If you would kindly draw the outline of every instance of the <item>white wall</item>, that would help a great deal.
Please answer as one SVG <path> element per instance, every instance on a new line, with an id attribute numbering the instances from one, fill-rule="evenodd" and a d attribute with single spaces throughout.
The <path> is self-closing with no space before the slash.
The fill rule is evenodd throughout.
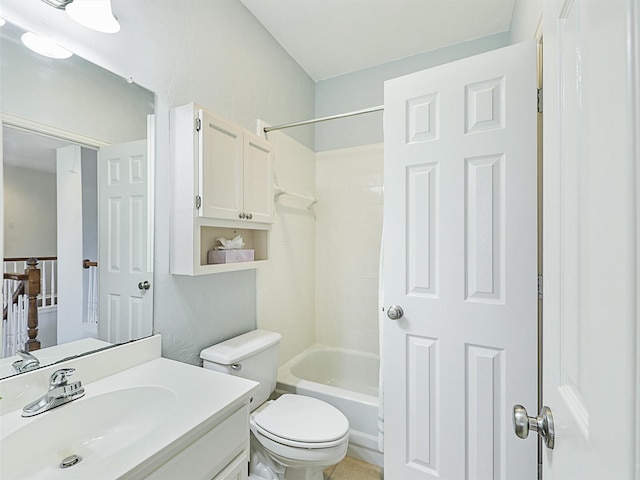
<path id="1" fill-rule="evenodd" d="M 307 209 L 308 202 L 283 194 L 276 202 L 276 220 L 272 227 L 269 264 L 257 270 L 257 324 L 259 328 L 274 330 L 283 334 L 280 349 L 280 365 L 314 343 L 315 338 L 315 314 L 314 310 L 315 288 L 315 236 L 316 226 L 314 208 Z M 278 185 L 284 189 L 302 195 L 315 196 L 316 156 L 312 150 L 280 132 L 272 132 L 268 137 L 275 150 L 275 173 Z"/>
<path id="2" fill-rule="evenodd" d="M 322 344 L 347 348 L 378 354 L 378 288 L 380 249 L 382 229 L 383 185 L 383 144 L 377 144 L 318 153 L 316 164 L 316 192 L 318 200 L 316 226 L 316 341 Z"/>
<path id="3" fill-rule="evenodd" d="M 82 265 L 83 255 L 83 237 L 82 172 L 81 147 L 76 145 L 71 145 L 57 149 L 56 162 L 57 202 L 58 211 L 57 218 L 58 247 L 57 252 L 58 306 L 57 339 L 61 344 L 94 335 L 83 329 L 83 304 L 81 300 L 83 296 L 77 294 L 84 291 L 83 279 L 84 269 Z"/>
<path id="4" fill-rule="evenodd" d="M 49 256 L 56 256 L 57 246 L 56 231 L 56 177 L 54 173 L 4 166 L 4 177 L 4 257 Z"/>
<path id="5" fill-rule="evenodd" d="M 513 44 L 533 39 L 541 21 L 542 13 L 542 0 L 515 0 L 514 7 L 510 30 L 509 43 Z"/>

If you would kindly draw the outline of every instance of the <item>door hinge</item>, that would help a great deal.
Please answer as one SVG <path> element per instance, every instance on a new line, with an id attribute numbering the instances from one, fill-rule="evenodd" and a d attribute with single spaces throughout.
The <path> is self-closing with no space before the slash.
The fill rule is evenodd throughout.
<path id="1" fill-rule="evenodd" d="M 543 110 L 543 92 L 542 88 L 538 88 L 537 91 L 537 112 L 542 114 Z"/>
<path id="2" fill-rule="evenodd" d="M 538 298 L 541 299 L 543 298 L 543 276 L 539 274 L 537 282 L 538 288 Z"/>
<path id="3" fill-rule="evenodd" d="M 201 129 L 201 124 L 202 126 L 201 120 L 200 118 L 196 118 L 195 121 L 195 125 L 196 131 L 200 131 Z"/>
<path id="4" fill-rule="evenodd" d="M 195 203 L 196 209 L 200 209 L 201 207 L 201 196 L 197 195 L 195 198 Z"/>

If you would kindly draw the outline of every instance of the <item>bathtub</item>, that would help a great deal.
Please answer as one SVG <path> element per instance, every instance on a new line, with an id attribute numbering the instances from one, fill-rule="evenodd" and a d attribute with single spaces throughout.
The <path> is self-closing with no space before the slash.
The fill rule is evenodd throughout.
<path id="1" fill-rule="evenodd" d="M 295 393 L 318 398 L 334 406 L 344 413 L 350 422 L 349 456 L 383 467 L 383 455 L 378 451 L 377 428 L 378 406 L 378 383 L 379 359 L 377 355 L 350 350 L 320 345 L 314 345 L 301 353 L 279 368 L 278 373 L 277 393 Z"/>

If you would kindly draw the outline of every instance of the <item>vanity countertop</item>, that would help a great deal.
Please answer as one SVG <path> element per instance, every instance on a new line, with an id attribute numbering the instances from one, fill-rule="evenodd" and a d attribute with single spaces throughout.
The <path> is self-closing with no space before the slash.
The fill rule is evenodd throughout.
<path id="1" fill-rule="evenodd" d="M 21 410 L 10 411 L 0 417 L 0 456 L 3 460 L 0 475 L 4 479 L 10 479 L 13 472 L 21 471 L 21 478 L 109 479 L 122 478 L 140 478 L 152 471 L 152 465 L 160 465 L 234 412 L 248 403 L 257 386 L 255 382 L 163 358 L 157 358 L 85 385 L 85 397 L 29 419 L 21 417 Z M 65 431 L 96 429 L 96 437 L 79 444 L 76 438 L 65 438 Z M 14 448 L 23 434 L 31 439 L 41 426 L 47 429 L 45 439 L 21 446 L 23 453 Z M 75 453 L 73 449 L 82 451 L 83 460 L 69 469 L 61 469 L 58 465 L 62 458 Z M 56 461 L 47 460 L 51 442 L 55 444 Z M 30 465 L 27 469 L 9 467 L 11 462 L 26 462 Z M 83 380 L 77 371 L 72 380 Z M 110 415 L 114 415 L 114 421 L 102 421 Z M 109 436 L 119 441 L 109 443 Z M 135 426 L 130 433 L 122 432 Z M 96 425 L 84 428 L 85 424 Z"/>

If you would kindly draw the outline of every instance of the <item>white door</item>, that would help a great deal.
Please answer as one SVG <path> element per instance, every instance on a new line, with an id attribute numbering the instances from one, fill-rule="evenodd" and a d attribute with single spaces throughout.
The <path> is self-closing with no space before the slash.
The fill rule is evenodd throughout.
<path id="1" fill-rule="evenodd" d="M 544 254 L 544 317 L 543 400 L 553 411 L 556 434 L 554 450 L 544 449 L 543 475 L 545 480 L 640 479 L 640 392 L 638 388 L 639 350 L 639 239 L 638 220 L 640 189 L 638 140 L 639 136 L 638 21 L 638 3 L 623 0 L 585 1 L 544 0 Z"/>
<path id="2" fill-rule="evenodd" d="M 534 42 L 508 47 L 396 79 L 385 83 L 385 181 L 383 285 L 385 306 L 401 305 L 405 315 L 397 321 L 384 317 L 383 354 L 385 425 L 385 479 L 390 480 L 432 479 L 535 479 L 537 473 L 536 444 L 517 439 L 512 430 L 512 407 L 514 403 L 537 404 L 536 82 L 536 48 Z"/>
<path id="3" fill-rule="evenodd" d="M 151 292 L 152 272 L 150 239 L 148 229 L 148 185 L 147 140 L 141 140 L 102 148 L 98 153 L 99 204 L 99 259 L 98 263 L 100 292 L 99 305 L 99 336 L 102 340 L 118 343 L 151 334 L 150 330 L 153 302 Z"/>

